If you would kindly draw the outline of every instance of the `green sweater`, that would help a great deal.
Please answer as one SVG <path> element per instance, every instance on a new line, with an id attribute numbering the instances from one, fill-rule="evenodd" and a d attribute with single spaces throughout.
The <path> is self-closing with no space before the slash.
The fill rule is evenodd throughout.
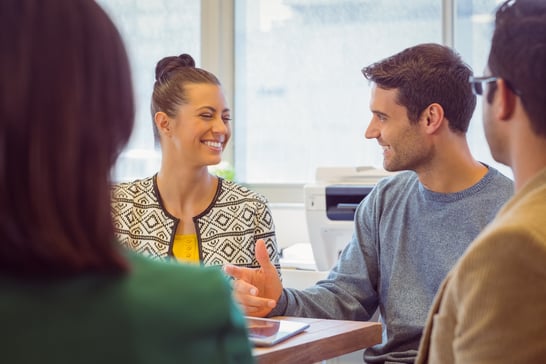
<path id="1" fill-rule="evenodd" d="M 0 277 L 0 362 L 5 363 L 185 363 L 249 363 L 253 362 L 242 313 L 232 300 L 229 284 L 219 269 L 152 261 L 129 252 L 128 258 L 132 266 L 131 273 L 118 277 L 91 274 L 68 279 L 19 279 Z"/>

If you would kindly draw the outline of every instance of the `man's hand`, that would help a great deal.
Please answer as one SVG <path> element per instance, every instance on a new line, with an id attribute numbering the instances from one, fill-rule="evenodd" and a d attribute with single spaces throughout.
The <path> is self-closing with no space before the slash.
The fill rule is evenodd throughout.
<path id="1" fill-rule="evenodd" d="M 259 269 L 239 267 L 229 264 L 224 267 L 225 272 L 229 275 L 234 278 L 233 285 L 233 292 L 235 299 L 242 307 L 246 315 L 262 317 L 266 316 L 275 306 L 282 292 L 282 284 L 277 270 L 270 260 L 264 241 L 261 239 L 256 242 L 255 251 L 256 259 L 260 265 Z"/>

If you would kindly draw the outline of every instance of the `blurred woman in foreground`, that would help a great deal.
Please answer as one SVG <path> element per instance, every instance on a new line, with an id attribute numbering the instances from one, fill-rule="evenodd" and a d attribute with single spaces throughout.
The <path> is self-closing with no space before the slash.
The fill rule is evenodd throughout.
<path id="1" fill-rule="evenodd" d="M 229 285 L 222 273 L 216 269 L 156 262 L 123 250 L 115 242 L 110 206 L 110 170 L 118 154 L 128 140 L 132 130 L 134 110 L 128 61 L 119 33 L 103 10 L 93 0 L 3 0 L 0 4 L 0 48 L 3 56 L 0 65 L 0 288 L 0 329 L 2 340 L 2 361 L 8 363 L 109 363 L 252 362 L 243 316 L 232 300 Z"/>

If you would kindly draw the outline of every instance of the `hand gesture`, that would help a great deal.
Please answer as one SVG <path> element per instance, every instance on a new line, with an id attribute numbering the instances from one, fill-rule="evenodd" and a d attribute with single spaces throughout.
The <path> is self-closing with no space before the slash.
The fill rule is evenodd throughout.
<path id="1" fill-rule="evenodd" d="M 262 317 L 266 316 L 275 306 L 282 293 L 282 284 L 277 270 L 270 260 L 264 241 L 261 239 L 256 242 L 255 251 L 256 259 L 260 265 L 260 269 L 239 267 L 229 264 L 224 267 L 225 272 L 233 278 L 233 292 L 235 299 L 242 307 L 246 315 Z"/>

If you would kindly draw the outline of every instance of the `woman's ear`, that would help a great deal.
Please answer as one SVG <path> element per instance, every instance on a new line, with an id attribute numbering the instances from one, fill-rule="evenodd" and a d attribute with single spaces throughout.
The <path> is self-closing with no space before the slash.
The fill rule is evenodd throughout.
<path id="1" fill-rule="evenodd" d="M 171 121 L 167 114 L 163 112 L 156 112 L 154 116 L 154 121 L 160 135 L 168 135 L 171 131 L 172 128 Z"/>
<path id="2" fill-rule="evenodd" d="M 497 103 L 497 117 L 501 120 L 507 120 L 511 118 L 515 110 L 517 97 L 507 84 L 504 79 L 497 79 L 497 89 L 496 91 L 498 99 L 492 101 Z"/>
<path id="3" fill-rule="evenodd" d="M 422 118 L 424 121 L 425 128 L 428 133 L 431 134 L 437 131 L 441 126 L 444 119 L 444 111 L 441 105 L 437 103 L 432 103 L 424 110 L 422 114 Z"/>

